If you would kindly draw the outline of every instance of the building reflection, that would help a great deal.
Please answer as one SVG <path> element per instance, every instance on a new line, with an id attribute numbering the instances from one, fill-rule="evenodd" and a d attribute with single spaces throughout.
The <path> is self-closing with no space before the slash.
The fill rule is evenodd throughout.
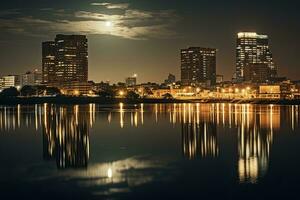
<path id="1" fill-rule="evenodd" d="M 43 135 L 43 156 L 45 160 L 56 160 L 57 166 L 59 168 L 78 168 L 87 167 L 88 163 L 89 155 L 89 126 L 92 125 L 93 111 L 91 115 L 91 106 L 82 105 L 82 106 L 77 105 L 73 106 L 53 106 L 45 104 L 44 107 L 44 120 L 42 125 Z"/>
<path id="2" fill-rule="evenodd" d="M 215 125 L 211 123 L 202 122 L 200 123 L 182 123 L 182 146 L 183 154 L 186 158 L 190 159 L 194 159 L 198 157 L 202 158 L 211 157 L 217 157 L 219 153 L 219 149 L 218 145 L 217 134 L 216 125 Z"/>
<path id="3" fill-rule="evenodd" d="M 218 134 L 221 129 L 226 130 L 236 138 L 235 148 L 237 153 L 234 154 L 236 162 L 234 166 L 237 170 L 237 177 L 240 182 L 249 182 L 253 183 L 266 174 L 268 170 L 270 155 L 274 138 L 279 130 L 285 130 L 292 133 L 296 133 L 300 125 L 299 117 L 300 107 L 297 105 L 289 106 L 263 105 L 239 104 L 225 104 L 221 103 L 209 104 L 194 103 L 170 104 L 158 104 L 150 105 L 146 104 L 128 105 L 121 103 L 114 106 L 108 107 L 93 104 L 68 106 L 46 104 L 34 105 L 0 106 L 0 134 L 19 129 L 26 128 L 31 131 L 38 131 L 42 130 L 43 136 L 43 156 L 45 160 L 55 160 L 58 168 L 70 168 L 85 167 L 88 165 L 89 153 L 89 129 L 97 122 L 111 124 L 121 128 L 129 128 L 127 127 L 139 128 L 147 123 L 152 125 L 156 123 L 162 123 L 167 126 L 171 124 L 176 129 L 181 129 L 182 144 L 177 148 L 181 148 L 184 157 L 189 159 L 204 158 L 213 158 L 220 157 L 222 140 Z M 107 177 L 114 176 L 115 172 L 112 166 L 107 171 Z"/>
<path id="4" fill-rule="evenodd" d="M 247 128 L 242 125 L 239 129 L 238 134 L 238 176 L 240 182 L 249 182 L 253 183 L 257 182 L 259 177 L 263 177 L 266 173 L 268 169 L 270 152 L 273 139 L 273 133 L 269 130 L 263 129 L 259 129 L 256 125 L 252 128 Z"/>
<path id="5" fill-rule="evenodd" d="M 266 107 L 259 107 L 259 112 L 253 112 L 250 125 L 247 118 L 249 114 L 242 117 L 242 121 L 238 127 L 238 173 L 239 181 L 242 183 L 246 182 L 255 183 L 259 178 L 264 176 L 267 172 L 269 164 L 269 160 L 271 147 L 273 142 L 273 136 L 274 130 L 278 130 L 280 127 L 280 107 L 275 107 L 271 105 Z M 250 112 L 246 110 L 247 113 L 252 113 Z"/>

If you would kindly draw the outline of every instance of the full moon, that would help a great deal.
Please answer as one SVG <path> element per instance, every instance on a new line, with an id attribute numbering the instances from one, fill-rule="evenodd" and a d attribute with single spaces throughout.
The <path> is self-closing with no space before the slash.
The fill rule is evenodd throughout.
<path id="1" fill-rule="evenodd" d="M 105 24 L 106 27 L 111 27 L 112 26 L 112 22 L 110 21 L 106 21 Z"/>

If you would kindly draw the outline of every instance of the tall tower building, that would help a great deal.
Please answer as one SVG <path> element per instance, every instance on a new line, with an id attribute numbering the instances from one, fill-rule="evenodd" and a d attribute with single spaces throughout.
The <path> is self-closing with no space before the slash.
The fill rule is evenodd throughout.
<path id="1" fill-rule="evenodd" d="M 241 32 L 237 34 L 236 60 L 236 81 L 239 82 L 243 82 L 245 79 L 245 68 L 250 65 L 257 64 L 266 64 L 269 68 L 271 77 L 276 77 L 277 75 L 277 70 L 274 64 L 272 54 L 270 50 L 269 43 L 269 39 L 267 35 L 260 35 L 254 32 Z"/>
<path id="2" fill-rule="evenodd" d="M 62 34 L 56 36 L 55 41 L 45 42 L 43 44 L 43 56 L 42 60 L 43 64 L 43 82 L 49 85 L 58 85 L 62 83 L 68 83 L 73 82 L 84 83 L 88 81 L 88 49 L 87 40 L 86 36 L 82 35 L 60 35 Z"/>
<path id="3" fill-rule="evenodd" d="M 86 36 L 82 35 L 57 35 L 55 39 L 56 47 L 57 48 L 55 60 L 56 70 L 56 77 L 58 82 L 67 82 L 71 81 L 84 82 L 88 82 L 88 51 L 87 40 Z"/>
<path id="4" fill-rule="evenodd" d="M 56 49 L 56 45 L 54 41 L 48 41 L 42 43 L 42 82 L 45 84 L 47 84 L 55 82 L 55 59 Z"/>
<path id="5" fill-rule="evenodd" d="M 216 83 L 216 49 L 211 48 L 193 47 L 189 47 L 191 48 L 181 50 L 181 80 L 183 85 L 197 85 L 214 86 Z"/>

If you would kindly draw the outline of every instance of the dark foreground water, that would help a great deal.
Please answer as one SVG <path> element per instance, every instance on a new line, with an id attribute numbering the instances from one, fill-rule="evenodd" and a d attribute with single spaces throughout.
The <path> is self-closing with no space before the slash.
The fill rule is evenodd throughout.
<path id="1" fill-rule="evenodd" d="M 299 118 L 300 106 L 252 105 L 224 104 L 182 104 L 126 105 L 104 106 L 92 104 L 69 106 L 45 104 L 29 106 L 0 107 L 0 199 L 132 199 L 273 199 L 300 199 L 300 123 Z"/>

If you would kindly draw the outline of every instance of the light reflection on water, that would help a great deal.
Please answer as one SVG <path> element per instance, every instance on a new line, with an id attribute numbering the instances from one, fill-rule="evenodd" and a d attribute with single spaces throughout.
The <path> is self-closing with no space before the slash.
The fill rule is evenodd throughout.
<path id="1" fill-rule="evenodd" d="M 58 169 L 89 169 L 69 172 L 64 170 L 60 175 L 68 177 L 83 177 L 89 180 L 83 184 L 85 187 L 93 185 L 101 185 L 126 182 L 127 187 L 108 191 L 124 192 L 129 191 L 131 187 L 153 181 L 156 177 L 154 172 L 144 173 L 137 173 L 141 169 L 149 169 L 162 168 L 168 165 L 168 160 L 155 160 L 132 157 L 125 159 L 101 163 L 89 163 L 90 155 L 90 132 L 98 122 L 105 120 L 107 124 L 113 126 L 117 121 L 119 129 L 138 129 L 148 123 L 152 122 L 158 126 L 166 121 L 173 126 L 173 129 L 181 129 L 181 146 L 177 147 L 181 149 L 183 158 L 187 160 L 208 159 L 219 159 L 222 155 L 221 141 L 219 130 L 224 129 L 232 130 L 230 134 L 236 134 L 236 177 L 239 183 L 256 183 L 268 173 L 271 151 L 277 133 L 281 133 L 282 126 L 296 134 L 299 127 L 299 106 L 295 105 L 291 106 L 236 104 L 182 104 L 126 105 L 121 103 L 115 106 L 104 106 L 92 104 L 86 105 L 73 105 L 75 106 L 45 104 L 29 106 L 21 105 L 9 107 L 4 106 L 0 107 L 0 134 L 7 134 L 11 131 L 32 127 L 36 130 L 42 130 L 43 146 L 43 160 L 55 160 Z M 106 194 L 107 191 L 96 191 L 95 194 Z"/>

